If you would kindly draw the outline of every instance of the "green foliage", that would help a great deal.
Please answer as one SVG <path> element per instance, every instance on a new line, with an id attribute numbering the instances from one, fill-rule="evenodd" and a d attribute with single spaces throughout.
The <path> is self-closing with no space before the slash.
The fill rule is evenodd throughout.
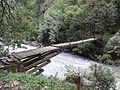
<path id="1" fill-rule="evenodd" d="M 84 14 L 82 12 L 84 11 L 77 5 L 72 5 L 67 7 L 64 9 L 65 14 L 64 12 L 64 21 L 69 23 L 70 22 L 71 22 L 79 17 L 80 17 L 80 15 Z"/>
<path id="2" fill-rule="evenodd" d="M 69 41 L 74 39 L 74 35 L 78 33 L 77 31 L 76 33 L 76 29 L 77 29 L 80 22 L 79 22 L 80 19 L 83 15 L 84 10 L 82 10 L 81 6 L 77 3 L 78 1 L 77 0 L 75 1 L 73 0 L 73 2 L 65 0 L 58 0 L 53 4 L 55 5 L 53 5 L 45 12 L 43 20 L 43 24 L 40 24 L 43 26 L 40 26 L 40 31 L 42 31 L 41 35 L 44 41 L 43 40 L 43 44 L 44 42 L 49 43 L 60 42 Z M 46 38 L 46 39 L 44 38 L 45 36 Z M 79 20 L 78 19 L 79 17 Z M 75 38 L 76 40 L 76 37 Z"/>
<path id="3" fill-rule="evenodd" d="M 70 41 L 77 40 L 86 38 L 91 37 L 95 37 L 95 34 L 98 33 L 102 36 L 100 37 L 103 38 L 103 35 L 107 32 L 113 32 L 112 29 L 115 26 L 117 17 L 117 9 L 115 4 L 110 0 L 78 0 L 56 0 L 53 5 L 45 12 L 43 20 L 44 24 L 43 23 L 41 28 L 40 26 L 40 30 L 42 31 L 41 36 L 43 41 L 51 44 L 52 43 Z M 52 18 L 50 21 L 48 18 Z M 44 37 L 47 37 L 45 40 Z M 62 19 L 57 19 L 60 18 Z M 58 27 L 60 28 L 55 28 Z M 56 15 L 57 13 L 57 17 Z M 47 18 L 45 17 L 49 17 Z M 60 23 L 62 24 L 59 24 Z M 42 28 L 43 27 L 45 28 Z"/>
<path id="4" fill-rule="evenodd" d="M 9 47 L 10 46 L 12 46 L 14 48 L 15 46 L 20 47 L 21 47 L 21 43 L 25 43 L 23 42 L 30 40 L 34 38 L 36 40 L 38 36 L 37 25 L 35 17 L 35 0 L 16 0 L 18 1 L 12 0 L 2 0 L 0 3 L 1 4 L 0 11 L 0 38 L 4 39 L 3 40 L 4 45 Z M 6 50 L 3 49 L 5 48 L 0 48 L 0 57 L 5 56 L 7 52 L 8 54 L 8 49 Z"/>
<path id="5" fill-rule="evenodd" d="M 89 28 L 86 30 L 90 30 L 90 31 L 93 35 L 94 36 L 95 36 L 95 32 L 99 33 L 100 35 L 101 33 L 101 38 L 103 38 L 103 35 L 107 32 L 111 32 L 112 29 L 116 22 L 117 14 L 117 9 L 113 3 L 111 2 L 109 2 L 105 0 L 97 0 L 97 4 L 96 2 L 93 2 L 92 6 L 92 10 L 89 11 L 88 16 L 85 21 L 87 26 L 86 28 Z M 88 8 L 90 7 L 91 9 L 91 6 L 88 6 Z"/>
<path id="6" fill-rule="evenodd" d="M 35 76 L 35 77 L 29 74 L 19 73 L 8 73 L 4 71 L 0 71 L 0 81 L 6 81 L 4 82 L 14 81 L 18 81 L 23 88 L 23 90 L 33 90 L 35 88 L 40 87 L 39 89 L 41 90 L 42 88 L 45 89 L 43 88 L 48 87 L 48 88 L 44 90 L 62 90 L 60 89 L 65 90 L 75 90 L 76 86 L 75 88 L 75 85 L 65 82 L 63 82 L 59 80 L 53 78 L 49 79 L 45 77 L 41 76 Z"/>
<path id="7" fill-rule="evenodd" d="M 117 90 L 115 89 L 116 87 L 116 82 L 114 78 L 114 75 L 113 75 L 111 70 L 106 67 L 103 67 L 105 66 L 94 64 L 96 65 L 91 65 L 90 67 L 86 69 L 87 70 L 83 72 L 85 73 L 78 73 L 75 71 L 68 72 L 66 79 L 66 81 L 73 83 L 75 83 L 75 82 L 74 80 L 79 77 L 80 77 L 80 84 L 81 90 Z M 67 69 L 69 69 L 68 67 Z"/>
<path id="8" fill-rule="evenodd" d="M 78 45 L 78 47 L 73 49 L 73 52 L 75 52 L 83 54 L 88 54 L 92 53 L 97 54 L 101 54 L 103 52 L 103 48 L 101 47 L 96 47 L 95 45 L 91 44 L 84 44 L 82 45 Z"/>
<path id="9" fill-rule="evenodd" d="M 120 57 L 120 32 L 119 31 L 111 38 L 110 39 L 107 44 L 105 48 L 106 52 L 110 54 L 115 58 Z"/>
<path id="10" fill-rule="evenodd" d="M 70 5 L 76 5 L 78 0 L 64 0 L 64 2 Z"/>
<path id="11" fill-rule="evenodd" d="M 0 46 L 0 58 L 8 54 L 8 50 L 6 49 L 5 51 L 3 45 L 1 48 Z"/>
<path id="12" fill-rule="evenodd" d="M 63 16 L 61 11 L 55 8 L 52 7 L 45 12 L 43 24 L 40 26 L 40 33 L 43 34 L 39 36 L 43 36 L 40 38 L 42 38 L 42 42 L 45 44 L 49 44 L 51 41 L 51 43 L 55 42 L 55 40 L 57 37 L 59 32 L 58 31 L 62 25 L 63 23 L 62 18 L 63 20 L 62 16 Z M 51 10 L 52 8 L 52 12 Z"/>
<path id="13" fill-rule="evenodd" d="M 115 86 L 116 88 L 115 84 L 115 80 L 113 75 L 110 69 L 107 68 L 100 65 L 95 65 L 97 64 L 90 66 L 90 73 L 85 76 L 86 79 L 84 80 L 88 80 L 89 84 L 86 85 L 88 85 L 88 89 L 85 90 L 115 90 Z"/>
<path id="14" fill-rule="evenodd" d="M 12 45 L 18 44 L 24 41 L 25 40 L 29 40 L 30 36 L 31 38 L 33 34 L 30 33 L 37 31 L 36 27 L 36 23 L 34 17 L 34 7 L 35 3 L 34 0 L 29 0 L 25 1 L 25 2 L 21 0 L 15 1 L 13 2 L 12 0 L 11 2 L 8 0 L 2 0 L 2 7 L 0 7 L 0 33 L 1 31 L 0 36 L 1 37 L 4 39 L 5 43 L 7 46 Z"/>
<path id="15" fill-rule="evenodd" d="M 72 40 L 73 41 L 81 39 L 83 35 L 81 35 L 82 31 L 81 32 L 82 28 L 82 24 L 85 16 L 84 10 L 80 4 L 80 6 L 76 4 L 77 5 L 71 5 L 65 8 L 64 11 L 64 23 L 65 25 L 63 29 L 65 33 L 62 33 L 66 35 L 64 35 L 64 39 L 66 39 L 66 41 L 71 41 Z"/>
<path id="16" fill-rule="evenodd" d="M 102 62 L 107 63 L 105 62 L 110 63 L 114 63 L 112 61 L 113 59 L 111 55 L 109 54 L 103 54 L 103 55 L 98 57 Z"/>
<path id="17" fill-rule="evenodd" d="M 120 0 L 113 0 L 114 5 L 117 7 L 117 11 L 118 15 L 117 24 L 119 28 L 120 22 Z"/>

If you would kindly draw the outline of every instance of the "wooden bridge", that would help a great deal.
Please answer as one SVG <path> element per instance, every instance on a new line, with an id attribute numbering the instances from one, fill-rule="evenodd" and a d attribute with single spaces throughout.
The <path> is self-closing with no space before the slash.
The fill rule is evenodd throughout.
<path id="1" fill-rule="evenodd" d="M 95 41 L 97 39 L 95 38 L 91 38 L 89 39 L 78 41 L 66 43 L 57 44 L 50 46 L 39 48 L 34 49 L 26 51 L 18 52 L 14 52 L 10 54 L 12 55 L 9 55 L 0 59 L 0 69 L 7 69 L 9 72 L 9 70 L 15 72 L 24 72 L 31 73 L 35 75 L 37 75 L 44 71 L 42 68 L 44 66 L 51 62 L 50 59 L 51 58 L 57 55 L 62 52 L 62 50 L 69 47 L 73 47 L 78 45 L 79 44 Z"/>

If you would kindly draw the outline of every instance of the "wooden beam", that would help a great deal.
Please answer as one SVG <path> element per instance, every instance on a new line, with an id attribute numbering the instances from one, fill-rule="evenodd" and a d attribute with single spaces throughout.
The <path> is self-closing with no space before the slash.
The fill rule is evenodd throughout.
<path id="1" fill-rule="evenodd" d="M 30 59 L 25 61 L 25 62 L 22 63 L 25 67 L 34 63 L 40 60 L 43 60 L 39 57 L 37 57 Z"/>
<path id="2" fill-rule="evenodd" d="M 48 60 L 43 63 L 38 65 L 36 65 L 38 66 L 31 69 L 32 70 L 27 71 L 27 73 L 33 73 L 40 69 L 51 62 L 52 61 Z"/>
<path id="3" fill-rule="evenodd" d="M 60 48 L 66 48 L 70 46 L 72 46 L 72 47 L 77 45 L 80 44 L 90 42 L 98 39 L 96 38 L 89 38 L 91 39 L 79 40 L 81 41 L 69 42 L 65 43 L 57 44 L 52 45 L 52 46 Z"/>
<path id="4" fill-rule="evenodd" d="M 25 70 L 26 71 L 30 69 L 35 66 L 39 65 L 41 63 L 46 62 L 44 61 L 48 60 L 54 56 L 55 56 L 59 53 L 54 52 L 56 53 L 53 53 L 47 56 L 41 60 L 39 60 L 36 62 L 28 66 L 27 66 L 24 68 Z"/>
<path id="5" fill-rule="evenodd" d="M 39 70 L 32 74 L 35 75 L 33 76 L 39 75 L 45 70 L 43 69 L 41 69 Z"/>

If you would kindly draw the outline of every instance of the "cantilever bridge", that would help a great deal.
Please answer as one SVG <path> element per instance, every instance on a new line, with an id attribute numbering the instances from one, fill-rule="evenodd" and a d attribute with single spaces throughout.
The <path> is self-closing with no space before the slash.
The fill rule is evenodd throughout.
<path id="1" fill-rule="evenodd" d="M 50 63 L 51 62 L 50 59 L 51 58 L 57 55 L 62 52 L 63 49 L 76 46 L 79 44 L 81 44 L 94 41 L 98 39 L 95 38 L 91 38 L 89 39 L 83 40 L 72 42 L 57 44 L 45 47 L 29 50 L 28 51 L 16 52 L 11 53 L 11 55 L 4 57 L 0 59 L 0 69 L 4 69 L 9 71 L 18 72 L 24 72 L 31 73 L 35 75 L 37 75 L 41 73 L 43 71 L 45 71 L 41 68 L 44 66 Z"/>

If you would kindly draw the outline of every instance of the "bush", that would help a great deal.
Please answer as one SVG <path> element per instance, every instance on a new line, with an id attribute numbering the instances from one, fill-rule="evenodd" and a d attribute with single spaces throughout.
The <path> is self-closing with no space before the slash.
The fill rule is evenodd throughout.
<path id="1" fill-rule="evenodd" d="M 105 48 L 107 53 L 111 54 L 113 56 L 111 57 L 117 58 L 115 57 L 120 57 L 120 31 L 119 31 L 111 38 L 110 39 L 107 44 Z"/>
<path id="2" fill-rule="evenodd" d="M 103 54 L 103 55 L 98 57 L 102 62 L 107 63 L 105 62 L 109 63 L 113 63 L 112 60 L 113 59 L 111 55 L 109 54 Z"/>
<path id="3" fill-rule="evenodd" d="M 103 53 L 103 48 L 101 47 L 96 47 L 95 45 L 91 44 L 85 44 L 81 45 L 78 45 L 78 47 L 73 49 L 73 52 L 79 52 L 77 53 L 87 54 L 94 53 L 99 54 Z"/>
<path id="4" fill-rule="evenodd" d="M 89 88 L 86 90 L 115 90 L 116 86 L 115 80 L 113 75 L 110 69 L 107 68 L 102 66 L 103 65 L 95 65 L 97 64 L 90 66 L 90 73 L 86 74 L 85 76 L 85 80 L 89 82 L 88 84 L 85 83 L 86 88 Z"/>
<path id="5" fill-rule="evenodd" d="M 94 64 L 96 65 L 91 65 L 90 67 L 86 69 L 85 73 L 82 73 L 81 71 L 81 73 L 74 70 L 70 71 L 71 69 L 69 67 L 66 69 L 70 69 L 67 75 L 66 74 L 66 79 L 65 79 L 66 81 L 71 83 L 75 83 L 77 87 L 79 84 L 79 88 L 81 88 L 81 90 L 115 90 L 116 86 L 116 83 L 113 75 L 110 69 L 107 68 L 101 65 L 98 65 Z"/>
<path id="6" fill-rule="evenodd" d="M 8 54 L 8 49 L 5 50 L 3 47 L 0 47 L 0 58 Z"/>

